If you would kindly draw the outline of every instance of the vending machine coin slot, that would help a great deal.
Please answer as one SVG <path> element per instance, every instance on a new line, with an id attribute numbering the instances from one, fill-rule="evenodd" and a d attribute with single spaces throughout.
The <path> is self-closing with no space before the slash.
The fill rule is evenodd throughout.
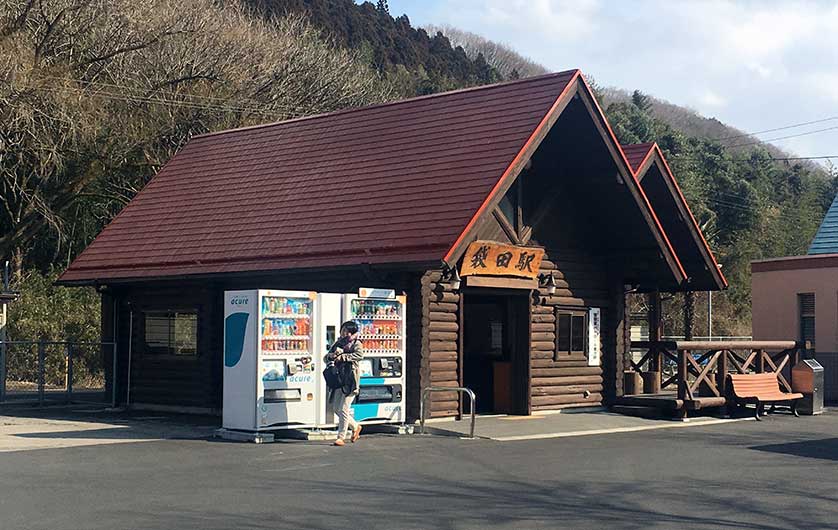
<path id="1" fill-rule="evenodd" d="M 266 389 L 264 392 L 264 403 L 270 403 L 297 402 L 302 400 L 300 388 L 290 388 L 288 389 Z"/>
<path id="2" fill-rule="evenodd" d="M 359 390 L 359 394 L 357 399 L 358 403 L 393 403 L 401 401 L 402 387 L 398 384 L 392 385 L 379 385 L 361 386 Z"/>

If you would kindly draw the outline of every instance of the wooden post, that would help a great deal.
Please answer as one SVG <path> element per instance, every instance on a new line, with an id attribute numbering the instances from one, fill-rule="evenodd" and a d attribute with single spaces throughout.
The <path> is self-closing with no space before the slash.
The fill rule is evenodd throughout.
<path id="1" fill-rule="evenodd" d="M 695 301 L 694 292 L 690 291 L 686 291 L 684 298 L 684 335 L 686 341 L 692 340 L 695 315 L 694 313 Z"/>
<path id="2" fill-rule="evenodd" d="M 687 376 L 688 371 L 687 364 L 687 358 L 688 352 L 680 348 L 677 353 L 678 355 L 678 364 L 677 368 L 678 372 L 678 383 L 677 385 L 678 399 L 682 400 L 686 400 L 688 396 L 687 387 L 688 383 Z"/>
<path id="3" fill-rule="evenodd" d="M 721 397 L 727 398 L 727 386 L 726 386 L 728 370 L 728 356 L 729 352 L 725 350 L 721 350 L 720 353 L 716 368 L 716 385 Z M 728 416 L 727 405 L 722 406 L 722 416 Z"/>

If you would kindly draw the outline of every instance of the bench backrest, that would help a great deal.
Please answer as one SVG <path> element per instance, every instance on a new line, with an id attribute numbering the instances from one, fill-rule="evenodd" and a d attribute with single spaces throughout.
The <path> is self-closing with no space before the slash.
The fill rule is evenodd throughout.
<path id="1" fill-rule="evenodd" d="M 746 374 L 731 374 L 729 375 L 733 390 L 736 394 L 741 395 L 743 394 L 752 395 L 763 393 L 776 393 L 780 390 L 779 385 L 779 381 L 775 373 L 769 372 L 768 373 Z"/>

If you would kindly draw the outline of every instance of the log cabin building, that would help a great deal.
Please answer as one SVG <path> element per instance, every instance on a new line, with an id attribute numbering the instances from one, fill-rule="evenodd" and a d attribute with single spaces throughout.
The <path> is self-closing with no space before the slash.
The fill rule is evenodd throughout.
<path id="1" fill-rule="evenodd" d="M 97 286 L 102 294 L 102 337 L 118 343 L 116 375 L 107 381 L 120 403 L 191 411 L 218 411 L 222 405 L 223 294 L 227 290 L 265 288 L 352 293 L 362 286 L 394 289 L 407 295 L 406 402 L 408 420 L 417 419 L 421 389 L 430 386 L 468 386 L 477 392 L 479 412 L 524 414 L 553 409 L 607 405 L 622 393 L 623 361 L 629 346 L 626 292 L 720 290 L 727 285 L 657 145 L 620 146 L 580 71 L 570 71 L 271 124 L 194 136 L 65 271 L 59 284 Z M 180 346 L 151 341 L 149 329 L 175 319 L 186 339 Z M 430 406 L 434 416 L 450 416 L 463 412 L 458 394 L 433 393 Z"/>

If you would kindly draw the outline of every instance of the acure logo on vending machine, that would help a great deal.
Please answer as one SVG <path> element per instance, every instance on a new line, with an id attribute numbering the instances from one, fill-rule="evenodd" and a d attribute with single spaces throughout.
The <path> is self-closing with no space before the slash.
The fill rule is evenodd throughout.
<path id="1" fill-rule="evenodd" d="M 232 298 L 230 302 L 232 306 L 233 305 L 248 305 L 249 303 L 249 297 L 247 296 L 237 296 Z"/>

